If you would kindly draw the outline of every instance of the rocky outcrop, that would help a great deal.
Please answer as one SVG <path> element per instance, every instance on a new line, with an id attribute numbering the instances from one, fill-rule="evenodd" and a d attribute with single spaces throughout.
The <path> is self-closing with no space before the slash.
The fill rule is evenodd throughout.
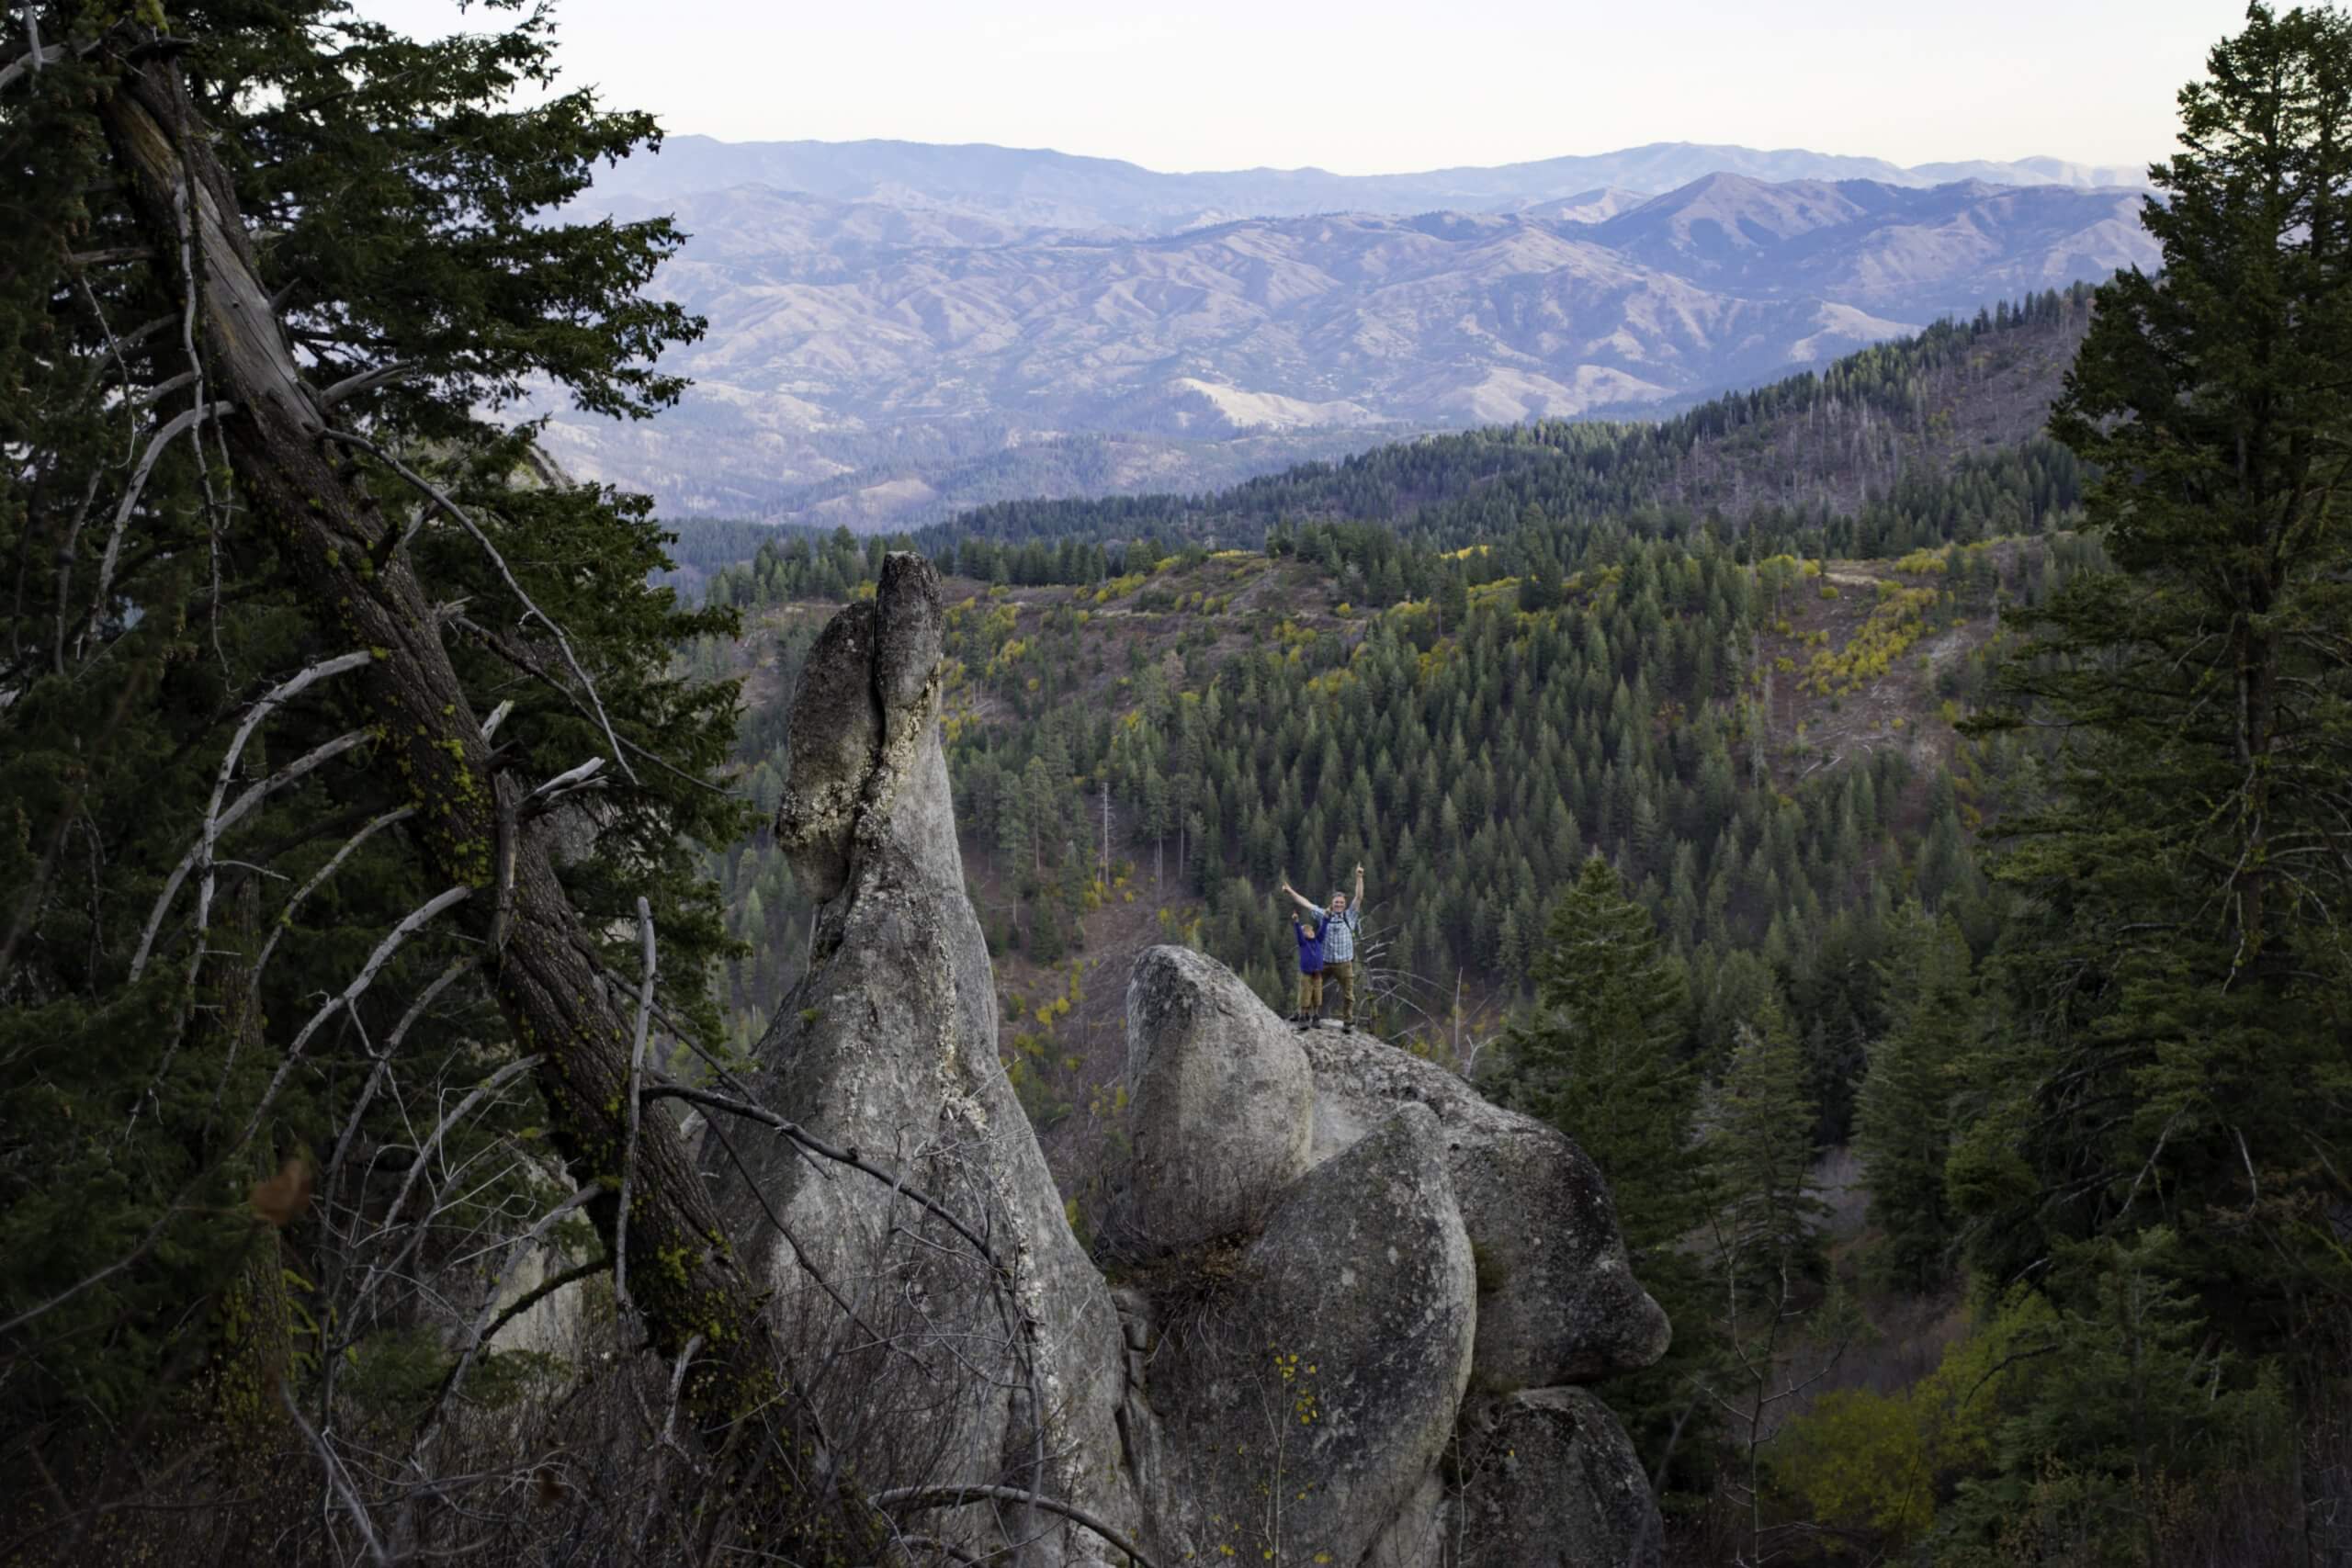
<path id="1" fill-rule="evenodd" d="M 1426 1108 L 1409 1106 L 1295 1186 L 1246 1251 L 1232 1280 L 1164 1321 L 1143 1393 L 1174 1461 L 1145 1491 L 1148 1536 L 1163 1560 L 1359 1562 L 1435 1469 L 1451 1437 L 1467 1378 L 1476 1324 L 1475 1276 L 1469 1247 L 1453 1203 L 1436 1122 Z"/>
<path id="2" fill-rule="evenodd" d="M 1457 1078 L 1364 1036 L 1294 1035 L 1223 966 L 1186 949 L 1153 948 L 1138 957 L 1128 996 L 1131 1159 L 1124 1179 L 1123 1284 L 1115 1292 L 1080 1248 L 998 1056 L 993 974 L 963 883 L 935 710 L 942 610 L 936 576 L 917 557 L 892 556 L 873 601 L 840 613 L 813 649 L 797 696 L 777 834 L 803 878 L 826 892 L 810 969 L 757 1048 L 756 1098 L 848 1163 L 717 1117 L 703 1153 L 740 1251 L 764 1273 L 784 1343 L 826 1374 L 805 1388 L 839 1473 L 921 1491 L 884 1499 L 907 1536 L 1025 1564 L 1121 1563 L 1126 1540 L 1161 1564 L 1236 1558 L 1396 1568 L 1451 1561 L 1654 1562 L 1656 1507 L 1606 1407 L 1569 1383 L 1653 1359 L 1665 1347 L 1665 1321 L 1631 1277 L 1599 1174 L 1559 1134 L 1487 1105 Z M 1518 1456 L 1508 1470 L 1463 1470 L 1458 1458 L 1492 1428 Z M 1508 1548 L 1469 1540 L 1509 1513 Z"/>
<path id="3" fill-rule="evenodd" d="M 1317 1029 L 1303 1036 L 1315 1090 L 1313 1159 L 1332 1158 L 1403 1104 L 1429 1106 L 1442 1127 L 1455 1195 L 1483 1276 L 1475 1373 L 1483 1388 L 1500 1391 L 1581 1382 L 1654 1363 L 1667 1349 L 1669 1328 L 1663 1313 L 1634 1279 L 1606 1185 L 1589 1159 L 1556 1128 L 1488 1103 L 1455 1074 L 1366 1036 Z"/>
<path id="4" fill-rule="evenodd" d="M 1603 1403 L 1586 1389 L 1555 1387 L 1477 1402 L 1464 1416 L 1460 1468 L 1459 1568 L 1588 1568 L 1594 1564 L 1655 1562 L 1660 1551 L 1660 1521 L 1654 1497 L 1629 1438 Z"/>
<path id="5" fill-rule="evenodd" d="M 1313 1084 L 1296 1036 L 1242 987 L 1219 964 L 1186 948 L 1155 947 L 1136 961 L 1126 998 L 1132 1157 L 1121 1222 L 1153 1248 L 1178 1248 L 1264 1224 L 1276 1201 L 1308 1167 L 1312 1143 Z"/>
<path id="6" fill-rule="evenodd" d="M 1348 1326 L 1318 1337 L 1317 1376 L 1380 1382 L 1366 1361 L 1382 1354 L 1379 1317 L 1399 1288 L 1430 1317 L 1389 1329 L 1437 1361 L 1455 1342 L 1434 1325 L 1469 1325 L 1466 1387 L 1477 1390 L 1476 1419 L 1503 1432 L 1498 1455 L 1534 1411 L 1573 1410 L 1581 1437 L 1572 1445 L 1553 1428 L 1472 1495 L 1423 1485 L 1448 1438 L 1473 1439 L 1473 1415 L 1450 1400 L 1438 1447 L 1423 1450 L 1415 1402 L 1392 1392 L 1379 1458 L 1430 1465 L 1408 1486 L 1363 1490 L 1341 1527 L 1304 1511 L 1315 1493 L 1258 1475 L 1259 1496 L 1276 1490 L 1289 1498 L 1289 1512 L 1273 1522 L 1261 1504 L 1233 1537 L 1201 1537 L 1193 1517 L 1214 1497 L 1230 1527 L 1235 1466 L 1248 1461 L 1220 1437 L 1236 1429 L 1237 1367 L 1248 1371 L 1252 1344 L 1217 1355 L 1164 1325 L 1141 1387 L 1170 1448 L 1216 1455 L 1210 1476 L 1188 1472 L 1193 1513 L 1146 1486 L 1151 1537 L 1171 1555 L 1301 1551 L 1330 1551 L 1338 1562 L 1436 1563 L 1442 1542 L 1466 1551 L 1472 1503 L 1492 1512 L 1522 1507 L 1574 1533 L 1577 1563 L 1640 1563 L 1657 1559 L 1657 1507 L 1631 1448 L 1603 1404 L 1573 1385 L 1650 1364 L 1668 1348 L 1667 1319 L 1633 1277 L 1606 1185 L 1585 1155 L 1558 1130 L 1488 1103 L 1457 1076 L 1365 1034 L 1324 1028 L 1292 1033 L 1231 971 L 1190 951 L 1154 947 L 1137 958 L 1128 997 L 1132 1069 L 1151 1067 L 1142 1038 L 1182 1040 L 1189 1105 L 1225 1106 L 1295 1050 L 1308 1077 L 1306 1173 L 1277 1205 L 1220 1301 L 1274 1350 L 1291 1325 L 1287 1303 L 1258 1274 L 1276 1251 L 1294 1268 L 1331 1283 L 1320 1310 Z M 1369 1148 L 1383 1171 L 1401 1170 L 1398 1150 L 1409 1144 L 1430 1168 L 1415 1178 L 1418 1205 L 1411 1218 L 1361 1172 Z M 1474 1263 L 1466 1274 L 1433 1269 L 1419 1254 L 1455 1229 Z M 1371 1270 L 1349 1249 L 1351 1238 L 1390 1236 Z M 1151 1181 L 1139 1124 L 1132 1183 Z M 1204 1125 L 1197 1135 L 1213 1151 L 1230 1131 Z M 1287 1134 L 1293 1114 L 1287 1092 L 1273 1123 Z M 1545 1539 L 1547 1524 L 1511 1537 L 1521 1545 Z M 1188 1261 L 1174 1255 L 1158 1263 L 1161 1279 Z M 1131 1112 L 1150 1114 L 1139 1078 Z M 1216 1324 L 1215 1314 L 1187 1303 L 1192 1319 Z M 1312 1193 L 1312 1224 L 1294 1223 Z M 1624 1555 L 1598 1551 L 1603 1540 L 1617 1540 Z"/>
<path id="7" fill-rule="evenodd" d="M 918 556 L 893 555 L 873 600 L 839 613 L 812 649 L 791 714 L 789 767 L 776 829 L 798 874 L 835 895 L 820 915 L 812 966 L 757 1047 L 759 1099 L 819 1139 L 898 1178 L 888 1183 L 736 1127 L 705 1151 L 740 1246 L 765 1269 L 787 1342 L 829 1373 L 811 1392 L 845 1465 L 878 1477 L 917 1476 L 927 1484 L 993 1485 L 1012 1479 L 1112 1520 L 1136 1520 L 1132 1486 L 1118 1465 L 1117 1409 L 1126 1392 L 1118 1319 L 1102 1280 L 1069 1228 L 1061 1201 L 997 1054 L 997 1003 L 984 940 L 963 885 L 949 784 L 934 722 L 943 606 L 936 572 Z M 1101 1542 L 1078 1527 L 1007 1509 L 1003 1529 L 1030 1539 L 1031 1562 L 1091 1562 Z M 969 1509 L 908 1522 L 951 1540 L 971 1533 Z M 951 1214 L 988 1245 L 985 1256 L 944 1218 Z"/>

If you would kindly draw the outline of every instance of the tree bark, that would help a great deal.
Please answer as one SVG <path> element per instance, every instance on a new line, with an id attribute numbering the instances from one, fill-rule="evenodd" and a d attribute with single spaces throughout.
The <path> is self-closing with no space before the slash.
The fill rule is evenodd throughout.
<path id="1" fill-rule="evenodd" d="M 398 770 L 417 813 L 411 822 L 433 880 L 491 888 L 498 879 L 499 818 L 523 794 L 515 779 L 493 776 L 479 720 L 448 658 L 435 614 L 401 552 L 383 548 L 389 525 L 370 500 L 343 480 L 325 446 L 323 403 L 303 379 L 255 263 L 235 194 L 172 60 L 134 58 L 125 63 L 101 114 L 140 224 L 159 254 L 180 255 L 182 214 L 194 230 L 198 330 L 217 398 L 236 405 L 221 425 L 238 483 L 297 581 L 349 644 L 374 654 L 358 677 L 381 766 Z M 630 1231 L 641 1265 L 631 1282 L 656 1354 L 674 1360 L 697 1336 L 704 1343 L 684 1393 L 705 1439 L 778 1499 L 796 1485 L 795 1470 L 828 1471 L 820 1434 L 808 1429 L 755 1283 L 740 1264 L 684 1146 L 664 1120 L 645 1125 L 636 1153 Z M 627 1120 L 631 1028 L 605 993 L 541 838 L 514 833 L 510 897 L 469 898 L 452 913 L 484 942 L 504 916 L 490 965 L 497 997 L 523 1050 L 545 1055 L 537 1075 L 556 1144 L 575 1179 L 616 1191 Z M 870 1559 L 880 1540 L 875 1514 L 834 1484 L 797 1487 L 820 1553 Z M 617 1210 L 609 1198 L 590 1207 L 609 1248 Z M 774 1425 L 766 1441 L 735 1441 L 746 1419 Z"/>

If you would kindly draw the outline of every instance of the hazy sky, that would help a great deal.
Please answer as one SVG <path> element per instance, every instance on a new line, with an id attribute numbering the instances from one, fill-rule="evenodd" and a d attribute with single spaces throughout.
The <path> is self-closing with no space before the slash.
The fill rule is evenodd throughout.
<path id="1" fill-rule="evenodd" d="M 1353 175 L 1510 162 L 1664 141 L 1713 141 L 1881 156 L 1901 163 L 2045 153 L 2093 163 L 2143 163 L 2169 149 L 2177 86 L 2200 73 L 2206 49 L 2243 21 L 2243 0 L 1983 0 L 1928 6 L 1910 0 L 1474 0 L 1406 6 L 1383 0 L 1210 0 L 1149 10 L 1072 0 L 869 1 L 560 0 L 567 81 L 596 83 L 615 105 L 653 109 L 671 130 L 743 140 L 893 138 L 926 141 L 983 141 L 1124 158 L 1163 171 L 1310 164 Z M 354 0 L 364 13 L 414 30 L 447 30 L 458 15 L 450 0 Z"/>

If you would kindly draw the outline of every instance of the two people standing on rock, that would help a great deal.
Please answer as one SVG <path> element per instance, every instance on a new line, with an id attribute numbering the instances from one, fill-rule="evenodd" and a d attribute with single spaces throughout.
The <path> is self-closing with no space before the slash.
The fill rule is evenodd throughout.
<path id="1" fill-rule="evenodd" d="M 1343 1029 L 1351 1032 L 1355 1010 L 1353 967 L 1365 869 L 1360 863 L 1355 868 L 1353 898 L 1344 892 L 1334 891 L 1328 908 L 1318 907 L 1284 881 L 1281 889 L 1306 911 L 1306 919 L 1293 918 L 1299 951 L 1301 987 L 1297 1021 L 1309 1025 L 1321 1015 L 1325 979 L 1331 981 L 1339 991 Z"/>

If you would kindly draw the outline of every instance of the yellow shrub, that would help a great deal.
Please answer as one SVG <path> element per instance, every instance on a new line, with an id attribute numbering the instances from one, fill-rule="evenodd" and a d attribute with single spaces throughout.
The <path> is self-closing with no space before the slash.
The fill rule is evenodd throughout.
<path id="1" fill-rule="evenodd" d="M 2003 1414 L 2002 1392 L 2013 1377 L 2032 1375 L 2029 1359 L 2016 1352 L 2045 1342 L 2052 1331 L 2050 1307 L 2021 1290 L 2007 1299 L 1988 1325 L 1949 1347 L 1937 1369 L 1908 1388 L 1888 1395 L 1855 1389 L 1826 1394 L 1783 1430 L 1772 1468 L 1778 1489 L 1802 1501 L 1815 1521 L 1836 1528 L 1876 1532 L 1888 1558 L 1923 1536 L 1934 1521 L 1938 1480 L 1984 1467 L 1991 1460 L 1993 1433 Z M 1860 1551 L 1860 1543 L 1839 1542 L 1833 1550 Z"/>

